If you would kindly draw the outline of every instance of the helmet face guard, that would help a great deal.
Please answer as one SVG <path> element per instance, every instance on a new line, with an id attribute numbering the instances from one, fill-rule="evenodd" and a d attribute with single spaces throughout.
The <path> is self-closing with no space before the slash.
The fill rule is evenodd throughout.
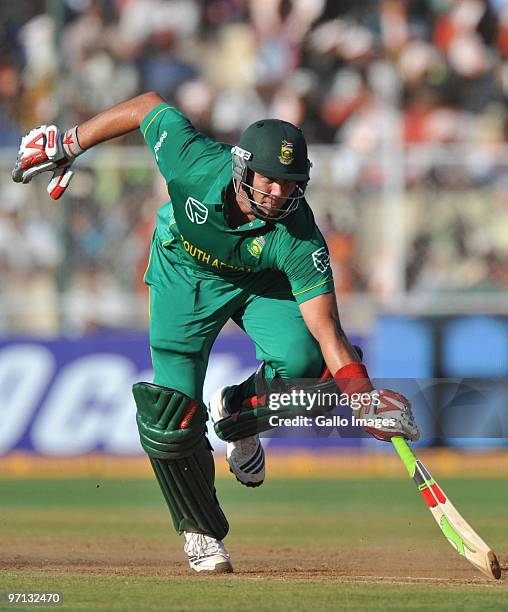
<path id="1" fill-rule="evenodd" d="M 288 122 L 272 119 L 267 119 L 255 123 L 248 127 L 241 136 L 239 145 L 232 148 L 232 170 L 235 193 L 240 196 L 240 188 L 245 192 L 245 199 L 254 215 L 261 219 L 271 221 L 282 219 L 294 212 L 303 198 L 308 181 L 311 164 L 307 157 L 307 146 L 301 130 Z M 278 201 L 282 202 L 282 206 L 275 208 L 260 204 L 253 198 L 253 191 L 268 197 L 272 195 L 252 187 L 252 178 L 254 172 L 266 177 L 296 182 L 296 188 L 289 197 L 277 197 Z"/>
<path id="2" fill-rule="evenodd" d="M 270 196 L 272 195 L 259 189 L 254 188 L 251 183 L 252 178 L 248 176 L 254 172 L 248 168 L 246 161 L 246 157 L 252 155 L 239 147 L 234 147 L 232 151 L 234 188 L 236 194 L 240 195 L 240 188 L 244 190 L 245 199 L 254 215 L 263 220 L 274 221 L 282 219 L 288 216 L 297 209 L 300 202 L 304 197 L 306 183 L 297 183 L 296 187 L 291 196 L 285 197 L 281 196 L 276 198 L 282 203 L 282 207 L 268 207 L 257 202 L 251 193 L 255 192 L 265 196 Z"/>

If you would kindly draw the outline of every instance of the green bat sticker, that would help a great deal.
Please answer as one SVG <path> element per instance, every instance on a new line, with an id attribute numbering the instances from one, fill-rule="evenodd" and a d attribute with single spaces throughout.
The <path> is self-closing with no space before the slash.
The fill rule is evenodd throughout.
<path id="1" fill-rule="evenodd" d="M 466 548 L 473 553 L 477 553 L 472 547 L 462 540 L 462 539 L 452 526 L 446 517 L 442 515 L 440 522 L 440 526 L 445 536 L 455 548 L 456 548 L 460 555 L 465 556 L 465 550 Z"/>

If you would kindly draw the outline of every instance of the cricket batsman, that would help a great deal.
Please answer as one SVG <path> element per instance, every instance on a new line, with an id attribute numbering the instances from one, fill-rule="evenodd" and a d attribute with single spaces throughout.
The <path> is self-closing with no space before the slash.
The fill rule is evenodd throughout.
<path id="1" fill-rule="evenodd" d="M 15 182 L 28 183 L 37 173 L 52 172 L 47 192 L 57 200 L 70 184 L 75 157 L 101 143 L 139 128 L 166 182 L 170 199 L 159 209 L 145 280 L 149 288 L 150 342 L 154 373 L 154 383 L 140 382 L 133 386 L 141 444 L 148 455 L 171 514 L 175 529 L 185 536 L 185 550 L 191 568 L 198 572 L 232 572 L 232 561 L 222 541 L 230 528 L 215 493 L 212 449 L 206 435 L 207 408 L 203 402 L 202 391 L 210 351 L 219 332 L 230 318 L 252 338 L 261 367 L 242 383 L 217 390 L 211 398 L 209 409 L 216 433 L 227 442 L 227 462 L 240 483 L 249 486 L 261 486 L 265 475 L 265 457 L 258 433 L 270 428 L 269 418 L 274 414 L 264 403 L 262 395 L 275 380 L 289 384 L 292 379 L 315 379 L 317 391 L 324 382 L 345 394 L 362 393 L 368 401 L 352 412 L 363 418 L 385 417 L 392 425 L 368 428 L 376 438 L 389 441 L 393 435 L 415 440 L 419 435 L 408 400 L 391 390 L 374 390 L 364 365 L 341 328 L 327 246 L 305 198 L 310 169 L 306 141 L 300 129 L 284 121 L 272 119 L 258 120 L 244 131 L 237 146 L 219 143 L 196 131 L 186 116 L 152 91 L 108 109 L 80 125 L 62 132 L 55 126 L 39 126 L 23 137 L 12 176 Z M 302 406 L 285 407 L 285 416 L 302 415 Z"/>

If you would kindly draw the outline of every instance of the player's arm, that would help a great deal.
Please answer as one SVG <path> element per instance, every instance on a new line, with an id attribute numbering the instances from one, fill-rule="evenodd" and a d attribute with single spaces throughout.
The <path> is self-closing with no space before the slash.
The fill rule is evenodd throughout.
<path id="1" fill-rule="evenodd" d="M 139 128 L 143 120 L 151 110 L 164 101 L 157 93 L 149 92 L 117 105 L 97 115 L 80 125 L 63 132 L 56 127 L 43 125 L 33 129 L 22 139 L 12 176 L 15 182 L 28 183 L 34 176 L 43 172 L 52 171 L 53 177 L 48 187 L 48 192 L 53 199 L 58 199 L 65 191 L 73 175 L 71 167 L 76 157 L 88 149 L 102 142 L 121 136 Z"/>
<path id="2" fill-rule="evenodd" d="M 300 304 L 300 309 L 306 324 L 312 334 L 319 343 L 326 364 L 332 374 L 347 364 L 361 362 L 354 349 L 349 342 L 341 327 L 336 299 L 333 291 L 315 297 Z"/>
<path id="3" fill-rule="evenodd" d="M 420 436 L 413 417 L 409 401 L 401 395 L 393 391 L 383 389 L 376 391 L 371 383 L 367 370 L 344 334 L 340 322 L 335 294 L 330 292 L 312 298 L 300 304 L 300 310 L 307 326 L 319 344 L 326 364 L 333 376 L 340 391 L 345 394 L 360 393 L 368 400 L 361 407 L 357 408 L 355 416 L 360 418 L 392 420 L 391 425 L 376 427 L 366 427 L 367 431 L 380 440 L 390 440 L 393 435 L 401 435 L 415 441 Z"/>
<path id="4" fill-rule="evenodd" d="M 166 101 L 155 92 L 149 92 L 136 97 L 132 99 L 114 106 L 90 119 L 77 127 L 77 134 L 80 146 L 85 150 L 90 148 L 100 143 L 126 134 L 139 128 L 143 120 L 155 106 Z"/>

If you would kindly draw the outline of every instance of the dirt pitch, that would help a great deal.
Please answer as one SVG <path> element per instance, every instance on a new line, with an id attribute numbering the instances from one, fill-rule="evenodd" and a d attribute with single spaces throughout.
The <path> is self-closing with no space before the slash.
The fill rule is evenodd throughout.
<path id="1" fill-rule="evenodd" d="M 272 579 L 298 581 L 315 580 L 344 582 L 452 584 L 477 585 L 505 585 L 508 599 L 508 584 L 504 582 L 508 574 L 508 557 L 499 558 L 504 571 L 500 582 L 490 582 L 461 559 L 452 555 L 444 557 L 441 550 L 434 553 L 373 548 L 360 550 L 340 550 L 331 555 L 329 549 L 311 549 L 302 547 L 286 546 L 282 549 L 276 548 L 233 545 L 230 550 L 234 556 L 235 572 L 231 578 Z M 2 543 L 0 570 L 20 572 L 41 572 L 49 576 L 53 574 L 141 577 L 194 577 L 179 546 L 168 548 L 166 543 L 151 543 L 127 540 L 108 540 L 106 548 L 103 541 L 88 540 L 84 542 L 43 540 L 30 542 L 13 539 Z"/>

